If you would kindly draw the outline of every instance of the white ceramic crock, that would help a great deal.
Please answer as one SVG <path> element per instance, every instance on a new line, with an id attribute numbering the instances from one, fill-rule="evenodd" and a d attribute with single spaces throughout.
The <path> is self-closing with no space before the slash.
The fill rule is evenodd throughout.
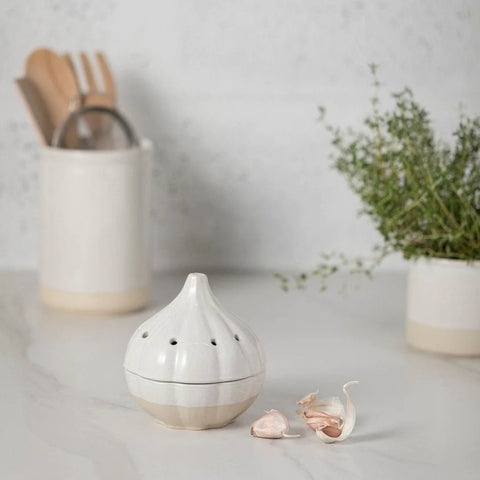
<path id="1" fill-rule="evenodd" d="M 145 140 L 135 147 L 121 150 L 74 150 L 46 147 L 42 148 L 40 158 L 40 202 L 41 206 L 39 283 L 40 297 L 46 305 L 63 310 L 102 313 L 119 313 L 141 308 L 148 302 L 150 289 L 149 217 L 149 188 L 151 143 Z"/>
<path id="2" fill-rule="evenodd" d="M 225 312 L 211 291 L 205 274 L 195 273 L 189 275 L 181 292 L 169 305 L 141 325 L 133 335 L 128 345 L 124 363 L 125 372 L 128 388 L 138 404 L 161 423 L 174 428 L 201 429 L 221 427 L 231 422 L 253 403 L 260 391 L 264 377 L 264 359 L 262 349 L 257 338 L 249 328 L 234 316 Z"/>
<path id="3" fill-rule="evenodd" d="M 480 262 L 467 263 L 463 261 L 443 259 L 421 259 L 410 267 L 407 296 L 407 339 L 409 344 L 420 349 L 435 352 L 456 355 L 480 355 Z"/>

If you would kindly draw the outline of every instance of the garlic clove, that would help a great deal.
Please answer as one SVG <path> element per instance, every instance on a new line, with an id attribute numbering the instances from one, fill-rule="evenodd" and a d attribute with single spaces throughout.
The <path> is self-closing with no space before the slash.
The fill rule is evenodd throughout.
<path id="1" fill-rule="evenodd" d="M 301 435 L 288 435 L 289 423 L 286 417 L 280 412 L 277 410 L 273 409 L 266 412 L 267 413 L 252 423 L 250 429 L 250 435 L 262 438 L 274 439 L 292 437 L 298 437 Z"/>
<path id="2" fill-rule="evenodd" d="M 330 415 L 322 412 L 318 412 L 311 410 L 307 410 L 302 412 L 302 416 L 307 424 L 312 430 L 316 431 L 320 429 L 330 428 L 341 429 L 343 426 L 343 418 Z"/>
<path id="3" fill-rule="evenodd" d="M 328 399 L 317 400 L 316 394 L 310 394 L 302 398 L 298 403 L 304 409 L 297 411 L 303 418 L 309 427 L 316 432 L 317 437 L 326 443 L 331 443 L 345 440 L 352 433 L 356 419 L 356 411 L 347 389 L 351 385 L 360 383 L 357 381 L 351 381 L 343 385 L 343 389 L 346 399 L 346 409 L 337 397 L 332 397 Z"/>
<path id="4" fill-rule="evenodd" d="M 315 393 L 311 393 L 297 402 L 297 404 L 304 408 L 315 411 L 325 413 L 329 415 L 340 417 L 344 418 L 345 414 L 345 409 L 343 404 L 338 397 L 330 397 L 321 399 L 317 399 L 316 395 Z"/>
<path id="5" fill-rule="evenodd" d="M 309 394 L 303 397 L 299 400 L 297 402 L 298 405 L 305 407 L 310 407 L 316 403 L 317 402 L 317 398 L 318 388 L 317 391 Z"/>

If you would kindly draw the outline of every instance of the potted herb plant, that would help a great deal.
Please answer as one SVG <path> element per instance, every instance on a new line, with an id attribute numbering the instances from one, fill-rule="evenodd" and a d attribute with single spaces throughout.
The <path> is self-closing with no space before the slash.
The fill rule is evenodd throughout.
<path id="1" fill-rule="evenodd" d="M 411 345 L 424 350 L 460 355 L 480 355 L 480 118 L 471 119 L 461 115 L 451 145 L 436 138 L 428 113 L 416 101 L 411 90 L 407 88 L 393 95 L 394 105 L 390 110 L 379 112 L 379 84 L 376 74 L 376 67 L 372 64 L 375 92 L 372 99 L 372 113 L 364 120 L 364 128 L 359 131 L 346 131 L 329 125 L 325 126 L 332 136 L 334 168 L 345 177 L 350 187 L 361 199 L 363 206 L 362 212 L 371 218 L 383 241 L 370 261 L 354 260 L 349 270 L 368 274 L 390 252 L 401 252 L 404 258 L 413 261 L 409 272 L 407 302 L 407 340 Z M 312 276 L 318 276 L 325 287 L 325 279 L 349 262 L 343 257 L 325 256 L 325 262 L 312 272 L 302 274 L 295 279 L 300 287 Z M 279 274 L 285 289 L 290 280 Z M 325 110 L 320 109 L 323 118 Z"/>

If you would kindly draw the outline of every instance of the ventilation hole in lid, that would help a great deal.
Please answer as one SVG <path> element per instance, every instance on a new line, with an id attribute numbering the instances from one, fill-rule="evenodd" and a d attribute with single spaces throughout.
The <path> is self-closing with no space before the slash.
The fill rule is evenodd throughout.
<path id="1" fill-rule="evenodd" d="M 235 334 L 234 337 L 237 341 L 240 341 L 239 335 L 237 334 Z"/>
<path id="2" fill-rule="evenodd" d="M 211 344 L 214 346 L 218 345 L 217 344 L 215 338 L 212 338 L 211 340 Z"/>
<path id="3" fill-rule="evenodd" d="M 175 338 L 171 338 L 169 343 L 172 345 L 177 345 L 178 342 L 177 341 Z"/>
<path id="4" fill-rule="evenodd" d="M 143 338 L 147 338 L 149 334 L 148 331 L 144 331 L 146 332 L 143 332 L 142 337 Z"/>

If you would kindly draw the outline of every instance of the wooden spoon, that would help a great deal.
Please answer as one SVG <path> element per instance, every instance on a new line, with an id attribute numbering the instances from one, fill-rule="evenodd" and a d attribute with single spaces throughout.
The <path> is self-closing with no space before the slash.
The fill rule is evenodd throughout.
<path id="1" fill-rule="evenodd" d="M 77 81 L 75 76 L 66 60 L 54 52 L 48 49 L 43 48 L 33 51 L 27 58 L 25 69 L 25 77 L 36 89 L 45 107 L 46 114 L 54 128 L 58 128 L 63 122 L 69 114 L 69 107 L 72 99 L 80 94 Z"/>

